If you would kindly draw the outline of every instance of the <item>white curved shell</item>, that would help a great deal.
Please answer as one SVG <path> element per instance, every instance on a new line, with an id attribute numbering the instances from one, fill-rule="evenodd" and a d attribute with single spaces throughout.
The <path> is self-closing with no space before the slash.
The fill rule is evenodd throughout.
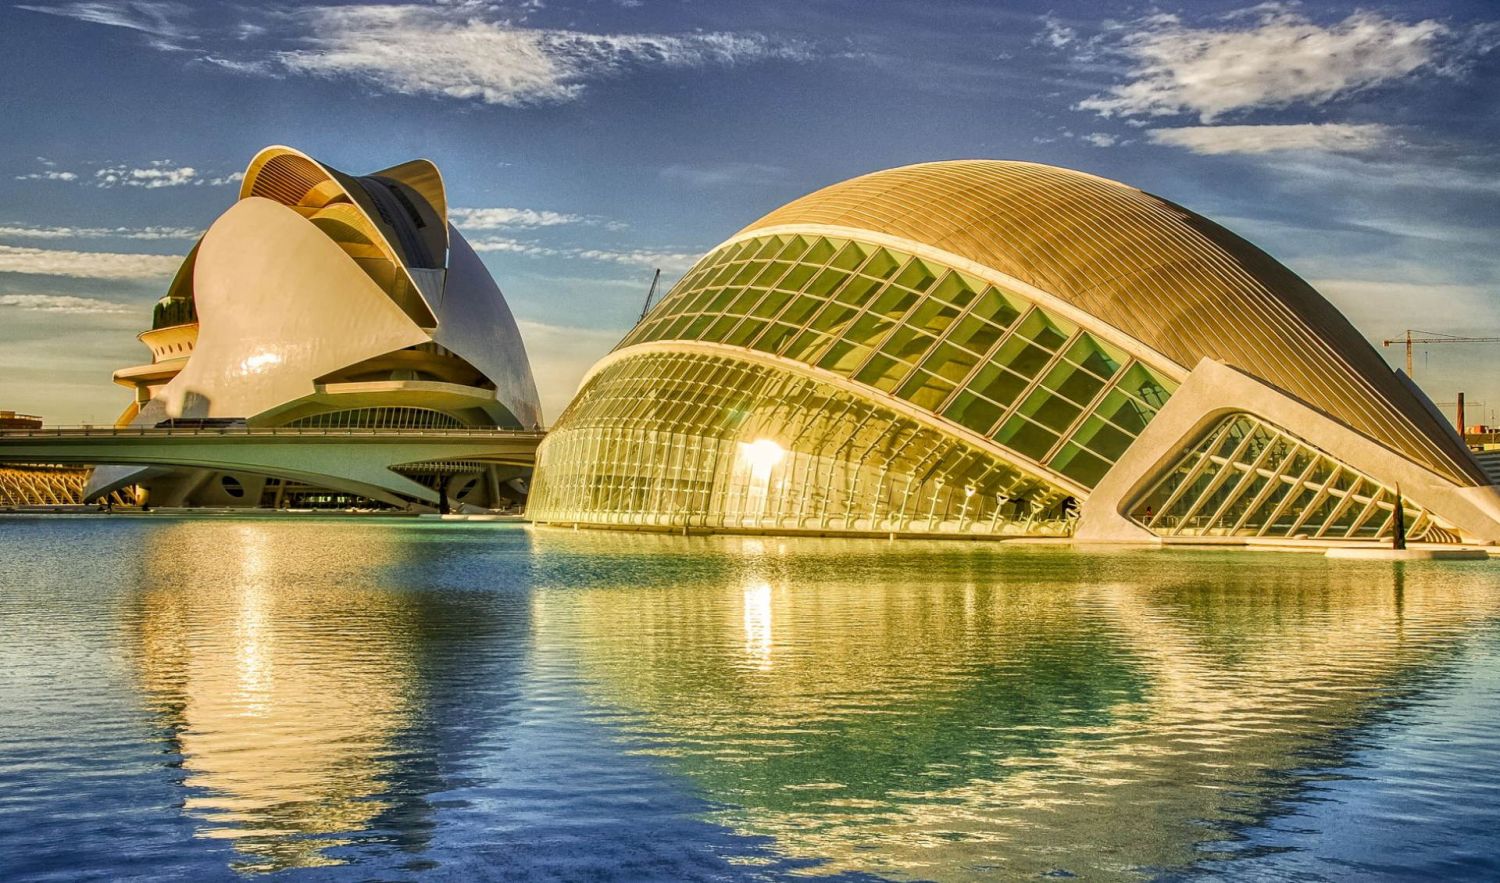
<path id="1" fill-rule="evenodd" d="M 536 387 L 519 329 L 498 287 L 477 255 L 455 228 L 449 226 L 450 247 L 446 282 L 436 309 L 438 324 L 432 335 L 433 340 L 457 354 L 486 375 L 495 384 L 497 398 L 525 428 L 539 427 L 543 420 Z"/>
<path id="2" fill-rule="evenodd" d="M 291 209 L 266 198 L 250 197 L 238 202 L 209 228 L 199 249 L 195 274 L 195 295 L 200 324 L 197 348 L 187 364 L 159 395 L 169 417 L 250 417 L 288 401 L 313 393 L 315 379 L 345 366 L 428 340 L 427 335 L 326 235 Z"/>

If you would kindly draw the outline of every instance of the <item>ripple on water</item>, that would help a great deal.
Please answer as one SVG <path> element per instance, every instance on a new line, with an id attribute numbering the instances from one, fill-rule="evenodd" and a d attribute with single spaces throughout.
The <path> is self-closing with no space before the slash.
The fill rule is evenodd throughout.
<path id="1" fill-rule="evenodd" d="M 999 545 L 676 537 L 394 521 L 117 518 L 0 521 L 0 699 L 0 877 L 23 878 L 223 877 L 270 872 L 319 878 L 777 879 L 788 875 L 946 879 L 1080 875 L 1092 879 L 1241 875 L 1494 877 L 1500 814 L 1499 583 L 1486 563 L 1370 564 L 1227 552 L 1095 552 Z"/>

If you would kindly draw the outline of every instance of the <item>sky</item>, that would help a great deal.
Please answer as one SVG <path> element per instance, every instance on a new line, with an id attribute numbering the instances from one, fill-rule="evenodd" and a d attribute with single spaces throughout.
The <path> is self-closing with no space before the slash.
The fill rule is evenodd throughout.
<path id="1" fill-rule="evenodd" d="M 241 171 L 262 146 L 285 143 L 356 175 L 424 156 L 443 170 L 454 222 L 480 251 L 519 321 L 549 420 L 562 411 L 583 372 L 635 322 L 655 267 L 670 284 L 700 255 L 776 206 L 846 177 L 916 162 L 964 158 L 1018 159 L 1075 168 L 1122 181 L 1208 215 L 1266 250 L 1313 283 L 1375 343 L 1407 330 L 1500 337 L 1500 8 L 1488 0 L 1425 0 L 1421 3 L 1158 3 L 817 0 L 529 0 L 520 3 L 252 4 L 40 1 L 0 5 L 0 408 L 44 415 L 52 423 L 111 422 L 130 400 L 111 372 L 150 359 L 136 338 L 192 241 L 235 200 Z M 1500 420 L 1500 344 L 1461 344 L 1418 351 L 1415 378 L 1444 409 L 1464 390 L 1472 422 Z M 1399 367 L 1401 348 L 1382 350 Z"/>

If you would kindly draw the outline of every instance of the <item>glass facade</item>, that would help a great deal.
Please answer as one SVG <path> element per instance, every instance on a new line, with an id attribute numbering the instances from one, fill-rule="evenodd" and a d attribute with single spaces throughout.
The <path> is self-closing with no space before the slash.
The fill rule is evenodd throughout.
<path id="1" fill-rule="evenodd" d="M 1378 539 L 1392 536 L 1395 490 L 1355 470 L 1279 428 L 1245 413 L 1227 416 L 1204 435 L 1154 487 L 1132 505 L 1131 518 L 1161 536 L 1240 536 L 1325 539 Z M 1429 513 L 1405 500 L 1403 505 L 1409 538 L 1452 543 L 1458 539 Z"/>
<path id="2" fill-rule="evenodd" d="M 968 442 L 882 406 L 877 398 L 857 394 L 811 377 L 728 356 L 647 351 L 605 367 L 587 383 L 541 449 L 527 514 L 541 522 L 786 531 L 966 534 L 1066 534 L 1077 506 L 1067 491 Z"/>
<path id="3" fill-rule="evenodd" d="M 938 415 L 1015 453 L 1022 461 L 1049 467 L 1086 488 L 1095 485 L 1166 400 L 1176 384 L 1105 342 L 1015 294 L 926 259 L 858 241 L 803 235 L 775 235 L 747 239 L 721 247 L 701 260 L 620 346 L 658 341 L 705 341 L 743 347 L 824 369 Z"/>
<path id="4" fill-rule="evenodd" d="M 1026 296 L 934 260 L 874 243 L 809 233 L 755 235 L 722 246 L 699 261 L 619 346 L 613 360 L 592 377 L 542 445 L 528 512 L 538 521 L 735 530 L 1022 535 L 1069 535 L 1081 503 L 1147 426 L 1178 386 L 1170 375 Z M 1129 517 L 1162 537 L 1258 537 L 1377 540 L 1393 531 L 1394 491 L 1279 428 L 1243 413 L 1218 423 L 1129 509 Z M 1410 538 L 1456 542 L 1456 532 L 1416 505 L 1406 504 Z"/>

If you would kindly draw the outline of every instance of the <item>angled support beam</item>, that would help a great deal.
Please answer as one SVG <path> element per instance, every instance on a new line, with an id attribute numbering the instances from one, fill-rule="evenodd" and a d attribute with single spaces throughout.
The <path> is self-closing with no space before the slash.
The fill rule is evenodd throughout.
<path id="1" fill-rule="evenodd" d="M 1185 381 L 1083 503 L 1074 539 L 1081 542 L 1159 543 L 1161 538 L 1130 518 L 1127 510 L 1212 426 L 1228 414 L 1246 412 L 1285 429 L 1328 456 L 1389 486 L 1400 484 L 1404 497 L 1456 527 L 1467 542 L 1500 543 L 1500 485 L 1460 486 L 1342 424 L 1280 390 L 1223 363 L 1206 358 L 1198 363 Z"/>

